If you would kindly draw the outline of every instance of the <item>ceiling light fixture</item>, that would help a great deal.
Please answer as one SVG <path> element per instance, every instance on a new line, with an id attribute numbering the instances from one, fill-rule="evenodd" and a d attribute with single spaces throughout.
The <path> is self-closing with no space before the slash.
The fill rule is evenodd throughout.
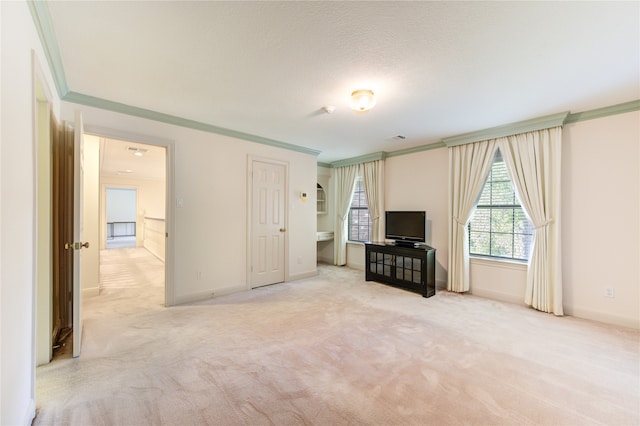
<path id="1" fill-rule="evenodd" d="M 148 150 L 143 148 L 139 148 L 130 146 L 126 149 L 131 152 L 132 152 L 134 156 L 140 157 L 144 156 L 144 155 Z"/>
<path id="2" fill-rule="evenodd" d="M 376 103 L 375 96 L 373 91 L 368 89 L 360 89 L 352 92 L 351 97 L 351 107 L 355 110 L 361 112 L 367 111 L 374 107 Z"/>

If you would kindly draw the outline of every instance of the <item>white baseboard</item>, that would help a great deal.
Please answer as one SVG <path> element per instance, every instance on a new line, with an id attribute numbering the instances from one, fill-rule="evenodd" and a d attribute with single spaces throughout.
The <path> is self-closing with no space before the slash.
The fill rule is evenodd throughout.
<path id="1" fill-rule="evenodd" d="M 83 288 L 82 293 L 84 298 L 85 297 L 94 297 L 99 296 L 99 287 L 93 287 L 89 288 Z"/>
<path id="2" fill-rule="evenodd" d="M 574 317 L 619 326 L 640 330 L 640 319 L 636 318 L 622 317 L 592 310 L 574 307 L 574 306 L 564 304 L 563 308 L 565 315 L 574 316 Z"/>
<path id="3" fill-rule="evenodd" d="M 246 285 L 236 285 L 232 286 L 229 286 L 196 293 L 188 294 L 190 295 L 176 296 L 175 299 L 175 304 L 178 305 L 197 302 L 206 300 L 225 295 L 248 290 Z"/>
<path id="4" fill-rule="evenodd" d="M 356 263 L 347 261 L 346 265 L 347 267 L 361 271 L 364 271 L 365 269 L 365 265 L 361 263 Z"/>
<path id="5" fill-rule="evenodd" d="M 153 250 L 146 246 L 143 246 L 146 250 L 158 259 L 164 263 L 165 263 L 165 258 L 159 254 L 154 250 Z"/>
<path id="6" fill-rule="evenodd" d="M 469 294 L 494 300 L 517 304 L 524 305 L 524 298 L 521 296 L 513 295 L 513 294 L 497 292 L 489 290 L 479 289 L 474 289 L 472 288 L 469 292 Z"/>
<path id="7" fill-rule="evenodd" d="M 318 275 L 318 272 L 316 268 L 315 270 L 297 274 L 289 275 L 288 279 L 286 280 L 287 282 L 292 281 L 298 280 L 306 278 L 314 277 Z"/>
<path id="8" fill-rule="evenodd" d="M 36 413 L 35 408 L 35 403 L 34 399 L 30 399 L 27 408 L 27 410 L 24 417 L 23 425 L 27 426 L 31 425 L 33 421 L 35 418 Z"/>
<path id="9" fill-rule="evenodd" d="M 234 285 L 186 295 L 178 296 L 175 297 L 175 304 L 178 305 L 198 302 L 242 291 L 247 291 L 248 287 L 243 284 L 241 285 Z M 307 272 L 291 275 L 290 274 L 286 280 L 287 282 L 317 276 L 318 272 L 317 269 Z"/>

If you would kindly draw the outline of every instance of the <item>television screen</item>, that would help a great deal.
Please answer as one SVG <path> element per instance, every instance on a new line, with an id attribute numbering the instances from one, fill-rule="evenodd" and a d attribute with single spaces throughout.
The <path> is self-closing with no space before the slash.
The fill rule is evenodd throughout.
<path id="1" fill-rule="evenodd" d="M 394 240 L 402 242 L 425 242 L 426 211 L 386 211 L 385 239 Z"/>

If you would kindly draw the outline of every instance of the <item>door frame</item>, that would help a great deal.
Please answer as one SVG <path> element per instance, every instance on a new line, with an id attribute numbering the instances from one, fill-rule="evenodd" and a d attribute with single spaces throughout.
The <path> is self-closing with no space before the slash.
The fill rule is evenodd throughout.
<path id="1" fill-rule="evenodd" d="M 84 164 L 84 130 L 82 117 L 82 113 L 77 109 L 74 113 L 73 136 L 73 236 L 72 242 L 74 248 L 72 249 L 73 263 L 72 273 L 73 278 L 72 307 L 72 331 L 73 335 L 72 346 L 72 356 L 75 358 L 80 356 L 82 340 L 83 320 L 82 322 L 83 300 L 82 273 L 84 255 L 82 250 L 84 241 Z"/>
<path id="2" fill-rule="evenodd" d="M 172 140 L 137 134 L 105 127 L 97 126 L 85 125 L 85 133 L 99 137 L 162 147 L 166 148 L 165 187 L 165 227 L 166 231 L 165 238 L 165 307 L 173 306 L 176 304 L 174 275 L 175 267 L 175 184 L 175 142 Z"/>
<path id="3" fill-rule="evenodd" d="M 39 154 L 39 145 L 42 139 L 40 132 L 41 126 L 46 125 L 47 140 L 45 141 L 51 150 L 51 139 L 50 128 L 53 111 L 53 95 L 36 53 L 33 49 L 31 53 L 32 71 L 32 109 L 33 189 L 33 205 L 32 242 L 33 246 L 32 267 L 32 313 L 31 336 L 31 370 L 29 412 L 35 415 L 36 386 L 36 368 L 38 364 L 38 348 L 42 345 L 47 345 L 48 357 L 50 362 L 52 355 L 51 329 L 52 325 L 51 292 L 51 282 L 52 278 L 51 261 L 52 250 L 50 237 L 48 238 L 49 246 L 45 253 L 39 254 L 38 243 L 43 234 L 51 232 L 51 221 L 47 230 L 39 226 L 40 215 L 46 215 L 50 222 L 52 210 L 50 205 L 42 205 L 39 199 L 39 191 L 42 189 L 39 184 L 40 172 L 38 166 L 39 162 L 45 160 L 51 162 L 52 158 L 50 153 L 48 158 L 42 158 Z M 47 256 L 49 260 L 44 271 L 40 262 L 42 256 Z M 45 337 L 41 337 L 43 327 L 46 328 Z M 52 190 L 48 189 L 48 196 L 50 202 Z M 45 280 L 47 284 L 47 289 L 41 288 Z M 44 305 L 47 307 L 43 310 L 38 309 Z M 51 182 L 51 175 L 46 181 Z M 42 115 L 46 109 L 46 116 Z"/>
<path id="4" fill-rule="evenodd" d="M 246 254 L 247 258 L 246 273 L 246 286 L 249 291 L 253 288 L 252 277 L 252 267 L 253 261 L 252 257 L 253 249 L 253 237 L 252 222 L 254 210 L 253 209 L 253 167 L 255 162 L 259 162 L 282 166 L 284 166 L 285 173 L 284 186 L 284 219 L 286 231 L 284 238 L 284 282 L 289 281 L 289 186 L 289 162 L 287 161 L 253 155 L 249 154 L 247 157 L 247 228 Z"/>

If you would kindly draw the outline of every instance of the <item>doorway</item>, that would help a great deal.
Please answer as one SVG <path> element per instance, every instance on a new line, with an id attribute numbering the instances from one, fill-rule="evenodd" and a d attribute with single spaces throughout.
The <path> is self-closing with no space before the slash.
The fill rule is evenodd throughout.
<path id="1" fill-rule="evenodd" d="M 136 165 L 140 173 L 136 176 L 131 166 L 108 161 L 104 156 L 106 147 L 108 152 L 114 148 L 104 136 L 98 136 L 106 130 L 93 131 L 90 127 L 85 132 L 83 154 L 85 171 L 83 180 L 84 208 L 84 229 L 86 240 L 92 242 L 84 251 L 81 292 L 84 298 L 100 294 L 99 273 L 99 252 L 106 247 L 106 186 L 126 188 L 136 193 L 135 218 L 135 246 L 145 247 L 157 257 L 162 259 L 164 289 L 162 297 L 165 306 L 174 305 L 172 272 L 173 268 L 173 246 L 169 237 L 173 235 L 172 209 L 169 201 L 173 196 L 173 178 L 172 161 L 174 149 L 171 141 L 160 141 L 157 145 L 129 142 L 119 139 L 118 142 L 128 147 L 137 146 L 145 152 L 160 152 L 160 156 L 156 158 L 156 168 L 161 170 L 162 180 L 150 174 L 143 161 L 139 161 L 139 155 L 133 156 L 137 161 Z M 36 98 L 38 132 L 36 143 L 37 153 L 37 178 L 36 182 L 37 204 L 37 227 L 35 236 L 39 250 L 37 254 L 36 271 L 37 302 L 35 316 L 36 349 L 34 355 L 34 365 L 41 365 L 50 362 L 53 357 L 53 344 L 52 331 L 54 327 L 52 305 L 53 294 L 52 283 L 54 277 L 51 234 L 56 229 L 51 219 L 55 206 L 49 207 L 51 194 L 48 166 L 54 159 L 48 154 L 52 147 L 48 131 L 48 124 L 58 121 L 49 117 L 50 103 Z M 109 166 L 116 169 L 110 176 L 104 177 L 104 170 L 108 176 Z M 86 259 L 94 259 L 91 267 L 85 267 Z M 121 176 L 120 170 L 126 170 L 126 176 Z"/>
<path id="2" fill-rule="evenodd" d="M 167 242 L 168 194 L 168 147 L 117 138 L 100 137 L 100 220 L 100 250 L 134 248 L 146 250 L 163 262 L 166 277 Z M 165 287 L 165 305 L 171 303 L 167 300 Z"/>

